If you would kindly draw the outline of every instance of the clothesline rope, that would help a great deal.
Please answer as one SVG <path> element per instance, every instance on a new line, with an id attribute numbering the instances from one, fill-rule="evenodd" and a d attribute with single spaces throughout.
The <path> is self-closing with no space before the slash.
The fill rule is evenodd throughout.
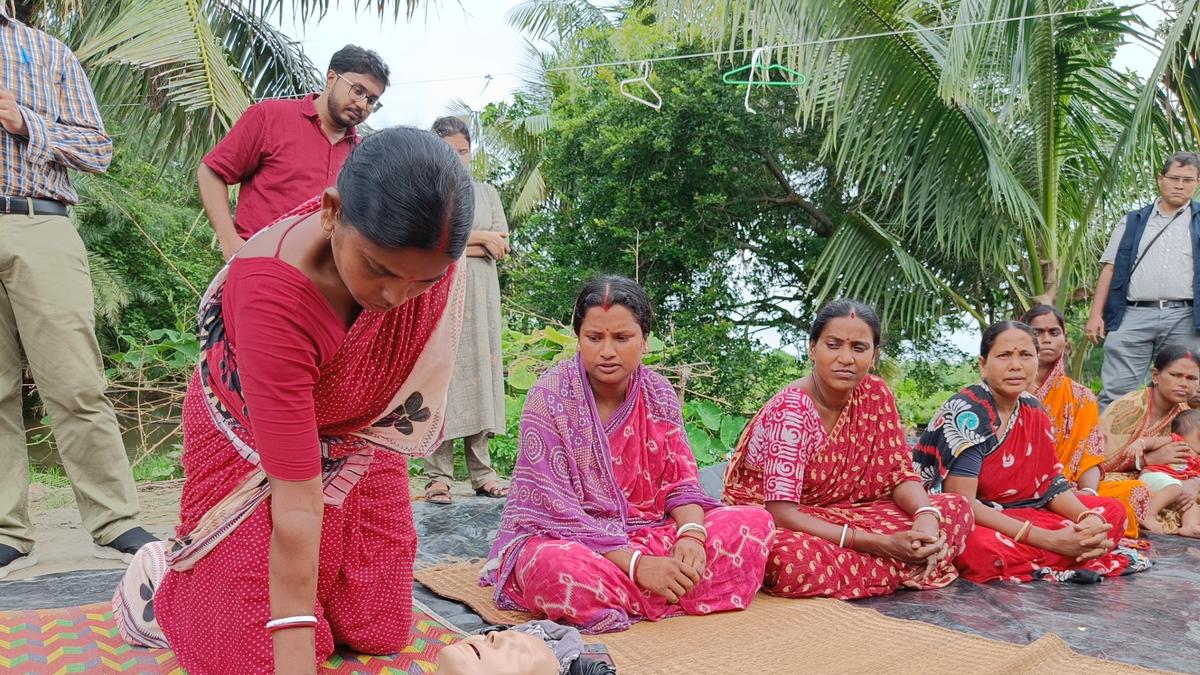
<path id="1" fill-rule="evenodd" d="M 1086 14 L 1114 8 L 1098 5 L 1081 9 L 1025 15 L 1021 16 L 897 30 L 776 45 L 764 45 L 770 49 L 784 49 L 831 44 L 934 31 L 939 31 L 1029 20 Z M 564 72 L 604 67 L 627 66 L 637 66 L 644 62 L 653 63 L 728 55 L 751 53 L 755 47 L 736 49 L 614 61 L 546 68 L 546 72 Z M 410 80 L 392 83 L 390 87 L 479 79 L 484 77 L 513 76 L 520 75 L 520 71 L 458 76 L 423 80 Z M 1150 0 L 1144 0 L 1127 8 L 1136 9 L 1151 4 Z"/>
<path id="2" fill-rule="evenodd" d="M 941 31 L 1031 20 L 1081 15 L 1115 8 L 1097 5 L 1085 8 L 949 24 L 937 26 L 925 26 L 857 35 L 820 39 L 776 45 L 765 45 L 770 49 L 784 49 L 842 43 L 935 31 Z M 552 67 L 544 70 L 548 72 L 566 72 L 618 66 L 638 66 L 644 62 L 653 63 L 751 53 L 755 47 L 674 55 Z M 484 79 L 488 81 L 497 77 L 521 76 L 521 71 L 505 71 L 419 80 L 409 80 L 390 83 L 388 88 Z M 1151 0 L 1143 0 L 1126 8 L 1131 10 L 1151 5 Z M 144 103 L 119 103 L 103 107 L 115 107 L 144 106 Z M 293 97 L 265 97 L 254 100 L 259 101 Z"/>

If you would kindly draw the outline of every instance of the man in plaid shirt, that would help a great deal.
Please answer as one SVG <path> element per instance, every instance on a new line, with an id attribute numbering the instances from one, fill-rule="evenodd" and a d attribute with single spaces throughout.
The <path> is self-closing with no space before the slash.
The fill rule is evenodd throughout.
<path id="1" fill-rule="evenodd" d="M 138 504 L 130 467 L 112 406 L 106 397 L 100 350 L 94 332 L 93 298 L 86 250 L 66 211 L 79 200 L 66 171 L 104 172 L 113 154 L 88 81 L 75 56 L 60 41 L 15 19 L 0 1 L 0 578 L 36 563 L 28 504 L 28 462 L 21 398 L 23 348 L 44 405 L 49 412 L 63 466 L 72 483 L 83 523 L 93 538 L 97 557 L 128 560 L 142 546 L 155 538 L 137 524 Z"/>

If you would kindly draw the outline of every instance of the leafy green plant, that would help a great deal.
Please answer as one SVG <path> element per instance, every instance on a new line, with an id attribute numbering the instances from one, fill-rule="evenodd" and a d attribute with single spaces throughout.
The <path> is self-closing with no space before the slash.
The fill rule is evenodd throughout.
<path id="1" fill-rule="evenodd" d="M 683 417 L 690 447 L 699 465 L 706 466 L 726 460 L 736 445 L 749 420 L 746 416 L 727 413 L 712 401 L 688 401 L 683 407 Z"/>
<path id="2" fill-rule="evenodd" d="M 145 341 L 139 341 L 128 336 L 122 336 L 122 341 L 130 345 L 126 351 L 109 354 L 110 358 L 116 365 L 114 374 L 119 375 L 123 370 L 149 370 L 149 379 L 155 380 L 171 377 L 187 376 L 197 363 L 200 347 L 197 335 L 192 332 L 173 329 L 157 329 L 149 332 Z"/>

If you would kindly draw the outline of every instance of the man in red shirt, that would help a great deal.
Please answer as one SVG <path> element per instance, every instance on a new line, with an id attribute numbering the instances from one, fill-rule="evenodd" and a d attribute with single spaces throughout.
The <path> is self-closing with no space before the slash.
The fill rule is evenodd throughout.
<path id="1" fill-rule="evenodd" d="M 334 54 L 329 64 L 324 91 L 298 100 L 266 100 L 250 106 L 224 138 L 203 159 L 197 173 L 201 201 L 227 260 L 254 234 L 294 208 L 335 183 L 339 171 L 358 139 L 356 127 L 381 106 L 378 100 L 388 84 L 389 69 L 376 52 L 349 44 Z M 229 186 L 241 183 L 235 219 L 229 208 Z"/>

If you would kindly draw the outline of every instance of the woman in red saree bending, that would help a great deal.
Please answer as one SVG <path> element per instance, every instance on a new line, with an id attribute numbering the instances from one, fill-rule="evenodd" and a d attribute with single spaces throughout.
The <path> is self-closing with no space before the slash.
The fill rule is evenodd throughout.
<path id="1" fill-rule="evenodd" d="M 969 386 L 948 400 L 933 418 L 913 454 L 927 487 L 970 499 L 977 524 L 955 564 L 964 578 L 974 581 L 1051 579 L 1085 583 L 1149 568 L 1149 561 L 1133 550 L 1117 547 L 1125 528 L 1126 510 L 1119 500 L 1073 492 L 1056 454 L 1052 422 L 1040 404 L 1027 392 L 1038 370 L 1038 354 L 1035 331 L 1023 322 L 1005 321 L 990 326 L 983 334 L 980 353 L 981 384 Z"/>
<path id="2" fill-rule="evenodd" d="M 913 469 L 908 446 L 891 392 L 880 378 L 869 374 L 880 349 L 880 324 L 872 307 L 844 299 L 826 305 L 815 318 L 809 341 L 813 372 L 781 391 L 759 412 L 743 434 L 724 477 L 726 503 L 765 505 L 777 524 L 776 540 L 768 562 L 765 591 L 785 597 L 822 596 L 847 599 L 890 594 L 899 588 L 928 589 L 946 586 L 958 576 L 951 561 L 960 551 L 974 523 L 967 501 L 956 495 L 927 495 Z"/>
<path id="3" fill-rule="evenodd" d="M 624 630 L 634 621 L 744 609 L 760 588 L 773 531 L 768 513 L 753 507 L 723 507 L 702 490 L 681 418 L 680 403 L 667 380 L 641 364 L 650 329 L 650 304 L 639 285 L 623 277 L 602 277 L 586 284 L 575 305 L 574 328 L 579 338 L 578 356 L 549 369 L 529 392 L 521 422 L 520 453 L 498 533 L 480 583 L 495 586 L 496 605 L 504 609 L 522 609 L 596 633 Z"/>
<path id="4" fill-rule="evenodd" d="M 440 439 L 448 379 L 444 364 L 454 359 L 463 299 L 452 265 L 465 248 L 473 213 L 471 180 L 452 151 L 430 133 L 395 127 L 369 136 L 353 151 L 333 187 L 248 241 L 210 285 L 200 308 L 201 358 L 187 392 L 183 415 L 185 479 L 175 545 L 147 547 L 136 558 L 113 599 L 123 634 L 132 643 L 173 648 L 183 669 L 196 673 L 314 673 L 338 643 L 367 654 L 393 653 L 410 640 L 412 566 L 416 548 L 405 455 L 428 454 Z"/>

